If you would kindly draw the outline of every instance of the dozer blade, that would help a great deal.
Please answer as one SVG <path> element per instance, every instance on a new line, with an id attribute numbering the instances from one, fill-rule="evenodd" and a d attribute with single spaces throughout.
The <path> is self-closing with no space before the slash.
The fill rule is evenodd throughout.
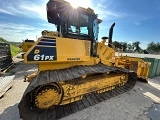
<path id="1" fill-rule="evenodd" d="M 71 68 L 64 69 L 62 70 L 48 71 L 41 73 L 35 78 L 31 82 L 27 88 L 19 105 L 20 117 L 24 120 L 54 120 L 59 119 L 70 114 L 77 112 L 85 108 L 89 107 L 113 97 L 123 93 L 130 90 L 131 89 L 135 86 L 137 79 L 137 74 L 121 68 L 111 67 L 101 64 L 97 64 L 99 65 L 89 66 L 78 66 Z M 61 80 L 64 81 L 69 81 L 73 79 L 73 75 L 75 79 L 76 78 L 80 77 L 86 74 L 97 73 L 104 73 L 107 72 L 122 73 L 124 74 L 125 72 L 127 76 L 128 74 L 128 81 L 122 86 L 116 85 L 114 89 L 106 92 L 100 93 L 95 93 L 85 94 L 81 100 L 64 105 L 62 105 L 51 107 L 47 109 L 39 109 L 39 108 L 35 106 L 35 104 L 32 99 L 34 98 L 33 92 L 35 88 L 44 84 L 46 84 L 52 82 L 57 82 Z M 62 76 L 56 77 L 52 78 L 48 77 L 53 75 L 50 74 L 55 72 Z M 64 72 L 68 71 L 68 74 L 61 74 L 61 72 L 66 73 Z M 73 71 L 71 73 L 71 70 L 75 70 Z M 43 80 L 41 79 L 43 76 Z M 50 80 L 46 79 L 49 78 Z M 71 78 L 69 77 L 72 76 Z"/>

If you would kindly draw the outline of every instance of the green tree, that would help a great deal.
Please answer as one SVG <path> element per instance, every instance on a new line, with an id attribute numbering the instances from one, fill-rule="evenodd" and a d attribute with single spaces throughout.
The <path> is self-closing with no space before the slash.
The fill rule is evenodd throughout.
<path id="1" fill-rule="evenodd" d="M 117 48 L 122 49 L 123 47 L 123 51 L 126 51 L 127 47 L 127 43 L 126 42 L 122 42 L 114 41 L 112 44 Z"/>
<path id="2" fill-rule="evenodd" d="M 152 41 L 152 42 L 148 44 L 147 49 L 147 51 L 152 52 L 160 52 L 160 43 L 159 42 L 155 43 Z"/>
<path id="3" fill-rule="evenodd" d="M 122 46 L 121 46 L 120 42 L 116 41 L 115 40 L 112 44 L 116 47 L 114 48 L 119 48 L 120 50 Z"/>
<path id="4" fill-rule="evenodd" d="M 160 52 L 160 45 L 159 41 L 156 45 L 156 51 L 159 52 Z"/>
<path id="5" fill-rule="evenodd" d="M 127 47 L 127 43 L 125 42 L 121 42 L 122 48 L 123 46 L 123 51 L 126 51 Z"/>
<path id="6" fill-rule="evenodd" d="M 140 43 L 139 41 L 135 41 L 137 42 L 133 42 L 132 45 L 135 50 L 135 52 L 140 52 L 141 50 L 140 45 L 139 47 Z"/>
<path id="7" fill-rule="evenodd" d="M 127 44 L 127 47 L 129 51 L 132 50 L 132 46 L 129 42 L 129 44 Z"/>

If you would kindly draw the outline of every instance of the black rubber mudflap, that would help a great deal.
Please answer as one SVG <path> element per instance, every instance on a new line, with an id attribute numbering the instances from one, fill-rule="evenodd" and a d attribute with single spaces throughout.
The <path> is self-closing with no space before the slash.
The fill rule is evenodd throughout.
<path id="1" fill-rule="evenodd" d="M 120 87 L 118 86 L 115 87 L 115 89 L 99 94 L 95 93 L 89 94 L 84 96 L 82 100 L 72 103 L 65 105 L 57 106 L 53 108 L 50 108 L 46 110 L 41 110 L 35 107 L 33 103 L 31 101 L 32 97 L 31 99 L 30 92 L 24 95 L 19 105 L 20 117 L 24 120 L 56 120 L 68 115 L 72 114 L 79 111 L 83 109 L 94 105 L 98 103 L 106 100 L 113 97 L 123 93 L 130 90 L 131 89 L 135 86 L 137 80 L 137 76 L 136 73 L 132 72 L 127 72 L 128 76 L 128 80 L 126 84 L 125 85 Z"/>

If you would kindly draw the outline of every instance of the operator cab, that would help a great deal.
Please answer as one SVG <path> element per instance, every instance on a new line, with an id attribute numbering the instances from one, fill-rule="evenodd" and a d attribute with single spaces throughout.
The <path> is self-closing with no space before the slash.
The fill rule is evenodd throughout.
<path id="1" fill-rule="evenodd" d="M 47 14 L 48 22 L 56 25 L 57 29 L 57 31 L 63 35 L 63 37 L 67 38 L 80 39 L 86 40 L 90 40 L 92 45 L 94 40 L 98 40 L 98 24 L 101 23 L 101 20 L 97 18 L 97 16 L 91 8 L 87 8 L 87 9 L 81 7 L 75 8 L 72 7 L 68 2 L 59 0 L 60 1 L 54 0 L 50 0 L 47 4 Z"/>

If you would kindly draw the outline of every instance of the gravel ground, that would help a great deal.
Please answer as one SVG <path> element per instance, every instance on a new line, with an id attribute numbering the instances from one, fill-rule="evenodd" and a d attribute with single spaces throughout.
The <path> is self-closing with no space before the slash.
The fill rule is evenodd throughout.
<path id="1" fill-rule="evenodd" d="M 158 77 L 153 79 L 149 79 L 149 84 L 141 82 L 137 82 L 136 86 L 130 91 L 110 99 L 106 101 L 104 101 L 96 105 L 85 109 L 73 114 L 63 118 L 60 120 L 149 120 L 148 116 L 147 118 L 148 110 L 156 103 L 153 99 L 155 98 L 151 98 L 144 95 L 145 92 L 151 93 L 156 96 L 160 98 L 160 77 Z M 27 65 L 23 63 L 21 59 L 14 58 L 14 61 L 16 61 L 15 67 L 10 71 L 15 72 L 15 77 L 13 81 L 13 87 L 5 94 L 3 98 L 0 99 L 0 120 L 21 120 L 19 116 L 18 105 L 19 102 L 22 96 L 24 91 L 26 88 L 28 84 L 27 82 L 23 82 L 23 78 L 25 74 L 27 74 L 32 73 L 32 72 L 37 70 L 37 66 L 35 65 Z"/>
<path id="2" fill-rule="evenodd" d="M 29 74 L 35 71 L 37 71 L 37 65 L 27 65 L 23 63 L 23 59 L 19 59 L 15 57 L 13 60 L 15 63 L 14 67 L 8 72 L 11 73 L 15 73 L 15 76 L 12 82 L 13 84 L 12 88 L 6 92 L 6 94 L 0 100 L 0 120 L 20 120 L 18 106 L 19 101 L 20 101 L 23 94 L 28 84 L 27 82 L 23 82 L 24 78 L 24 75 Z"/>

